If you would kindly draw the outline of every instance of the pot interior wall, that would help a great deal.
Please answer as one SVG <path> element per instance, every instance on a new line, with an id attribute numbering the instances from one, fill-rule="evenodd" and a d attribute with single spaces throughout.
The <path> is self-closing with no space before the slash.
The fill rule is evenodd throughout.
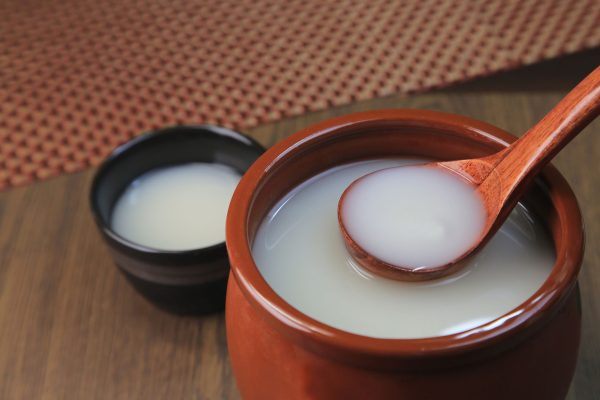
<path id="1" fill-rule="evenodd" d="M 408 121 L 371 121 L 360 126 L 343 127 L 327 133 L 316 135 L 287 150 L 271 165 L 256 189 L 249 216 L 247 237 L 251 246 L 257 230 L 266 215 L 276 202 L 292 189 L 311 177 L 330 168 L 343 164 L 367 159 L 393 157 L 417 157 L 438 160 L 446 160 L 481 157 L 495 152 L 504 147 L 502 140 L 472 131 L 466 131 L 453 126 L 424 126 Z M 529 190 L 525 196 L 525 202 L 531 210 L 547 223 L 555 243 L 558 243 L 561 222 L 550 198 L 543 176 L 537 179 L 535 187 Z"/>

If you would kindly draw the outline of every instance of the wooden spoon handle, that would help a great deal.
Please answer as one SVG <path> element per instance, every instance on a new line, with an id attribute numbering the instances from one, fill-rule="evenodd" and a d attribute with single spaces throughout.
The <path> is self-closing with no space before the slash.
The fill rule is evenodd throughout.
<path id="1" fill-rule="evenodd" d="M 502 184 L 499 195 L 505 200 L 511 195 L 520 196 L 522 189 L 529 181 L 528 177 L 532 178 L 568 143 L 587 125 L 600 114 L 600 67 L 598 67 L 561 100 L 545 117 L 508 148 L 491 157 Z"/>

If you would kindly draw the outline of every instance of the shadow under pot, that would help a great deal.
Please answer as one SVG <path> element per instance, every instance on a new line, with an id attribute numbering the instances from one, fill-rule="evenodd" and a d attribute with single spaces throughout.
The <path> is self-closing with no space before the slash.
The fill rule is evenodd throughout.
<path id="1" fill-rule="evenodd" d="M 187 315 L 201 314 L 223 310 L 229 264 L 224 240 L 203 247 L 178 250 L 162 250 L 156 246 L 141 245 L 114 231 L 112 219 L 116 204 L 131 183 L 147 172 L 193 163 L 221 164 L 228 167 L 241 176 L 264 151 L 262 146 L 243 134 L 221 127 L 207 125 L 171 127 L 141 135 L 119 147 L 105 160 L 96 173 L 91 188 L 91 209 L 98 227 L 116 264 L 136 290 L 152 303 L 162 309 L 172 313 Z M 202 225 L 203 221 L 198 219 L 197 224 Z"/>
<path id="2" fill-rule="evenodd" d="M 432 297 L 450 286 L 428 285 L 422 302 L 393 302 L 387 297 L 375 304 L 370 301 L 391 286 L 390 281 L 376 287 L 378 277 L 359 278 L 343 254 L 336 258 L 326 255 L 337 247 L 343 251 L 343 239 L 329 240 L 340 232 L 336 222 L 337 198 L 352 180 L 340 185 L 338 178 L 349 163 L 359 164 L 369 160 L 388 160 L 406 157 L 443 160 L 473 158 L 497 152 L 516 138 L 486 123 L 456 115 L 420 110 L 386 110 L 353 114 L 326 121 L 295 134 L 270 148 L 247 172 L 234 193 L 228 215 L 227 243 L 231 264 L 226 313 L 228 347 L 233 370 L 242 397 L 247 400 L 280 399 L 300 400 L 369 399 L 420 399 L 557 400 L 565 398 L 576 366 L 581 320 L 577 279 L 583 253 L 583 232 L 580 212 L 572 190 L 554 167 L 548 165 L 525 196 L 524 203 L 540 223 L 536 229 L 544 236 L 544 274 L 514 302 L 483 320 L 468 318 L 468 327 L 461 323 L 424 334 L 404 334 L 410 328 L 424 329 L 450 316 L 450 312 L 466 312 L 516 291 L 522 281 L 509 274 L 494 274 L 504 267 L 512 273 L 527 265 L 514 261 L 512 250 L 500 251 L 487 288 L 474 297 L 472 291 L 462 300 L 466 307 L 452 307 L 460 298 L 441 295 L 435 303 Z M 294 204 L 320 218 L 287 218 L 280 225 L 271 225 Z M 331 202 L 302 203 L 337 185 L 341 186 Z M 452 284 L 478 276 L 485 259 L 472 272 L 452 280 Z M 283 243 L 293 232 L 309 232 L 303 240 Z M 406 293 L 422 293 L 408 283 L 398 283 Z M 342 280 L 330 279 L 327 288 L 322 283 L 334 274 L 346 274 Z M 273 226 L 279 234 L 264 238 L 264 232 Z M 518 247 L 508 233 L 505 242 L 513 250 Z M 405 304 L 412 304 L 419 312 L 406 308 L 399 312 Z M 379 316 L 379 323 L 361 323 Z M 286 252 L 274 253 L 282 242 Z M 293 265 L 290 260 L 300 258 L 304 261 Z M 322 229 L 312 231 L 309 222 Z M 428 325 L 418 325 L 427 317 Z M 399 323 L 392 325 L 386 324 L 393 319 Z M 313 271 L 303 275 L 301 269 Z M 365 295 L 368 284 L 372 291 Z"/>

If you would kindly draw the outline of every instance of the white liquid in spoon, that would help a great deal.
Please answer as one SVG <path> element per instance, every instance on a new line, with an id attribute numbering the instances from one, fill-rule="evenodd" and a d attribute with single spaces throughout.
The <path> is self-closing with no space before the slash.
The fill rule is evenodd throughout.
<path id="1" fill-rule="evenodd" d="M 112 212 L 111 227 L 118 234 L 135 243 L 161 250 L 190 250 L 214 245 L 225 240 L 225 223 L 227 211 L 233 193 L 241 177 L 239 173 L 232 168 L 221 164 L 197 163 L 191 163 L 149 171 L 136 179 L 127 187 L 117 202 Z"/>
<path id="2" fill-rule="evenodd" d="M 284 196 L 270 211 L 259 228 L 253 242 L 253 256 L 259 271 L 274 291 L 293 307 L 310 317 L 328 325 L 345 331 L 370 337 L 403 339 L 439 336 L 465 331 L 494 320 L 513 310 L 536 292 L 548 276 L 555 261 L 554 248 L 542 225 L 523 206 L 518 205 L 503 226 L 484 248 L 468 260 L 468 265 L 457 274 L 437 280 L 422 282 L 400 282 L 376 276 L 357 266 L 347 251 L 340 233 L 337 217 L 337 205 L 341 194 L 352 181 L 370 172 L 399 165 L 415 164 L 414 160 L 376 160 L 337 167 L 311 178 Z"/>
<path id="3" fill-rule="evenodd" d="M 345 228 L 350 236 L 363 250 L 388 264 L 416 269 L 420 267 L 434 267 L 448 264 L 466 253 L 480 237 L 485 225 L 486 212 L 482 202 L 474 187 L 453 173 L 437 168 L 417 166 L 406 166 L 398 168 L 389 168 L 366 176 L 360 179 L 348 189 L 343 202 L 341 212 Z"/>

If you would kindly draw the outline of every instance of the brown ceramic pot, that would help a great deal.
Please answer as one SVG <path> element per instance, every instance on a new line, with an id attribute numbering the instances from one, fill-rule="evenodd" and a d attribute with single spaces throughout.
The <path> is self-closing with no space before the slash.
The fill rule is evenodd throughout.
<path id="1" fill-rule="evenodd" d="M 294 399 L 529 399 L 564 399 L 574 372 L 579 342 L 581 314 L 576 280 L 583 253 L 583 234 L 581 216 L 574 195 L 561 175 L 551 166 L 547 167 L 533 189 L 528 192 L 526 201 L 546 222 L 555 242 L 557 261 L 549 277 L 540 289 L 519 307 L 492 322 L 465 332 L 441 337 L 404 340 L 377 339 L 344 332 L 312 319 L 290 306 L 269 287 L 259 272 L 252 258 L 251 245 L 258 226 L 269 209 L 288 191 L 306 179 L 336 165 L 368 158 L 396 156 L 417 156 L 443 160 L 479 157 L 499 150 L 516 138 L 501 130 L 482 122 L 460 116 L 420 110 L 386 110 L 354 114 L 326 121 L 297 133 L 268 150 L 246 173 L 232 199 L 227 222 L 227 244 L 231 265 L 226 310 L 228 344 L 233 368 L 242 397 L 247 400 Z"/>

